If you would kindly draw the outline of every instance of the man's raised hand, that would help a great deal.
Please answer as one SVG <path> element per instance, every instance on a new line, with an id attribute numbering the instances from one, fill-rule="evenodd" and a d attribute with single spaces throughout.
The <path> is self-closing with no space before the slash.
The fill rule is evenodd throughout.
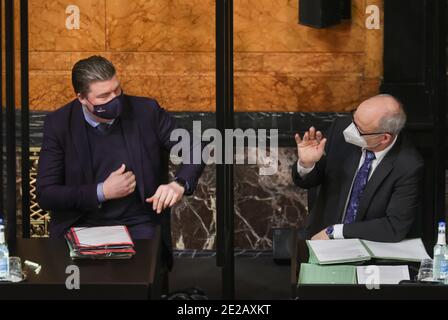
<path id="1" fill-rule="evenodd" d="M 323 137 L 322 132 L 318 131 L 312 126 L 308 131 L 305 132 L 302 139 L 298 133 L 295 136 L 298 152 L 299 161 L 301 166 L 305 168 L 310 168 L 314 166 L 322 157 L 324 153 L 325 146 L 327 139 Z"/>

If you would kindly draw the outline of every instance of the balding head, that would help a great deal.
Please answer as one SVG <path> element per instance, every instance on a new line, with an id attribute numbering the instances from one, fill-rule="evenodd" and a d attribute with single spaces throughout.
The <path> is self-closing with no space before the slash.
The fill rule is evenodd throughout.
<path id="1" fill-rule="evenodd" d="M 406 122 L 406 115 L 400 102 L 395 97 L 385 94 L 372 97 L 361 103 L 356 112 L 356 117 L 360 126 L 371 132 L 380 132 L 389 133 L 393 135 L 398 135 L 403 128 Z"/>
<path id="2" fill-rule="evenodd" d="M 375 96 L 367 100 L 360 104 L 353 116 L 353 121 L 358 131 L 367 143 L 367 149 L 374 152 L 381 151 L 385 149 L 395 141 L 395 138 L 403 128 L 406 122 L 406 115 L 400 102 L 393 96 L 384 94 Z"/>

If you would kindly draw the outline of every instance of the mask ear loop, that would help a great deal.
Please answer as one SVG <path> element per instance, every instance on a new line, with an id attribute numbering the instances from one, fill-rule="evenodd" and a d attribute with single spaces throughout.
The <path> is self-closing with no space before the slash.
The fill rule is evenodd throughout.
<path id="1" fill-rule="evenodd" d="M 377 145 L 373 146 L 368 146 L 367 141 L 366 142 L 367 147 L 364 149 L 373 149 L 379 146 L 380 144 L 379 142 Z"/>

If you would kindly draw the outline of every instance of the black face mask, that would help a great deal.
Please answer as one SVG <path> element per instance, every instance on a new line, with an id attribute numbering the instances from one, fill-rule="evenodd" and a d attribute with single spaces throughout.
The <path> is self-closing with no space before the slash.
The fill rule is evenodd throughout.
<path id="1" fill-rule="evenodd" d="M 93 105 L 93 114 L 98 117 L 103 119 L 107 119 L 110 120 L 115 119 L 121 115 L 123 108 L 124 102 L 124 98 L 123 91 L 121 94 L 108 102 L 104 104 L 98 105 Z"/>

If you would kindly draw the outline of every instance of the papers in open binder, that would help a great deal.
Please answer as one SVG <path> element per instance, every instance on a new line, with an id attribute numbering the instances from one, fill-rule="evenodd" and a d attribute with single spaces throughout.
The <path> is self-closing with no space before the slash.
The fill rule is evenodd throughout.
<path id="1" fill-rule="evenodd" d="M 323 265 L 328 264 L 340 264 L 344 263 L 366 261 L 371 259 L 371 255 L 359 239 L 346 239 L 342 240 L 315 240 L 307 241 L 307 244 L 310 250 L 310 262 Z"/>
<path id="2" fill-rule="evenodd" d="M 106 226 L 102 227 L 96 227 L 84 228 L 80 227 L 70 228 L 65 237 L 70 251 L 70 257 L 73 259 L 81 259 L 85 258 L 98 259 L 123 259 L 132 257 L 135 253 L 134 244 L 130 236 L 126 226 Z"/>
<path id="3" fill-rule="evenodd" d="M 410 239 L 395 243 L 385 243 L 369 241 L 357 239 L 342 239 L 340 240 L 315 240 L 307 241 L 310 254 L 310 263 L 323 265 L 330 264 L 337 264 L 366 261 L 373 259 L 420 262 L 423 259 L 429 258 L 421 239 Z"/>

